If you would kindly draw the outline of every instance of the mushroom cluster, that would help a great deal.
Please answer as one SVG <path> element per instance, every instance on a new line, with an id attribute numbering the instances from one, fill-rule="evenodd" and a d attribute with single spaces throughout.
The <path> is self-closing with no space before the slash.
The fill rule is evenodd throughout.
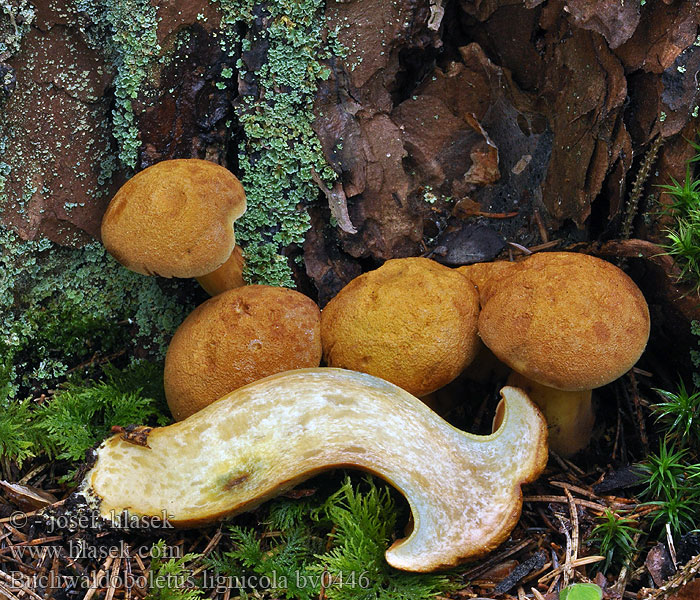
<path id="1" fill-rule="evenodd" d="M 196 159 L 175 159 L 158 162 L 138 173 L 121 187 L 110 202 L 102 221 L 102 237 L 106 249 L 124 266 L 141 274 L 169 277 L 196 277 L 200 284 L 212 297 L 194 310 L 175 332 L 166 355 L 164 377 L 166 400 L 175 419 L 183 419 L 237 388 L 270 375 L 292 369 L 318 367 L 321 359 L 320 310 L 311 299 L 293 290 L 262 286 L 246 286 L 243 279 L 244 261 L 242 249 L 235 244 L 234 223 L 246 210 L 245 193 L 239 180 L 227 169 L 209 161 Z"/>
<path id="2" fill-rule="evenodd" d="M 641 293 L 623 272 L 608 263 L 588 256 L 565 253 L 538 254 L 518 264 L 503 262 L 452 269 L 425 258 L 396 258 L 350 282 L 321 312 L 313 300 L 293 290 L 245 284 L 242 277 L 243 253 L 235 244 L 233 224 L 246 207 L 241 183 L 224 168 L 202 160 L 164 161 L 142 171 L 120 189 L 105 214 L 102 230 L 106 248 L 127 267 L 142 273 L 196 278 L 213 297 L 196 308 L 175 332 L 166 356 L 164 378 L 167 401 L 178 424 L 150 430 L 143 445 L 118 435 L 104 442 L 83 487 L 83 495 L 98 502 L 103 515 L 128 510 L 143 515 L 169 513 L 174 525 L 191 526 L 248 509 L 321 470 L 341 466 L 355 466 L 379 474 L 405 493 L 414 515 L 414 530 L 387 551 L 387 560 L 397 568 L 422 571 L 448 566 L 490 551 L 510 533 L 521 510 L 521 485 L 536 478 L 546 465 L 548 428 L 531 395 L 546 414 L 556 450 L 569 455 L 586 444 L 593 424 L 589 390 L 605 384 L 631 368 L 643 350 L 649 333 L 649 313 Z M 504 389 L 491 436 L 473 436 L 454 429 L 419 400 L 450 383 L 486 352 L 484 345 L 515 372 Z M 177 472 L 163 469 L 164 457 L 180 457 Z M 124 477 L 142 481 L 137 494 Z"/>
<path id="3" fill-rule="evenodd" d="M 523 388 L 543 411 L 550 427 L 550 448 L 563 455 L 570 456 L 588 445 L 594 422 L 590 390 L 610 383 L 632 368 L 644 351 L 649 337 L 650 321 L 648 306 L 640 290 L 622 270 L 607 262 L 588 255 L 563 252 L 534 254 L 519 263 L 500 262 L 458 268 L 478 286 L 481 308 L 478 327 L 481 339 L 497 358 L 514 370 L 507 384 Z"/>

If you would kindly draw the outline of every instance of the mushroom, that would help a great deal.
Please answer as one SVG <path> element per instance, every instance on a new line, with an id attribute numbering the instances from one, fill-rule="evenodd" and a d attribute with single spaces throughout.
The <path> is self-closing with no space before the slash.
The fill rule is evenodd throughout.
<path id="1" fill-rule="evenodd" d="M 329 366 L 346 368 L 372 374 L 398 385 L 416 396 L 424 396 L 444 386 L 457 377 L 472 360 L 480 347 L 476 330 L 479 307 L 477 293 L 469 281 L 454 270 L 426 258 L 402 258 L 389 260 L 377 269 L 353 279 L 324 307 L 321 320 L 324 357 Z"/>
<path id="2" fill-rule="evenodd" d="M 514 266 L 488 287 L 489 292 L 479 318 L 479 333 L 483 341 L 498 358 L 520 375 L 516 382 L 532 395 L 531 399 L 539 405 L 550 425 L 550 448 L 564 455 L 570 456 L 588 444 L 594 419 L 590 391 L 613 381 L 629 370 L 637 361 L 646 347 L 650 326 L 648 306 L 640 290 L 622 270 L 603 260 L 583 254 L 559 252 L 535 254 Z"/>
<path id="3" fill-rule="evenodd" d="M 132 516 L 163 519 L 175 527 L 197 527 L 252 508 L 320 472 L 333 467 L 356 467 L 379 475 L 403 492 L 413 513 L 413 529 L 407 538 L 397 541 L 385 552 L 388 563 L 395 568 L 422 572 L 448 567 L 490 552 L 506 539 L 518 520 L 522 504 L 521 484 L 535 480 L 546 464 L 546 425 L 539 411 L 519 389 L 507 387 L 502 390 L 502 425 L 492 434 L 484 437 L 462 432 L 449 425 L 416 398 L 396 386 L 367 374 L 331 368 L 318 368 L 280 373 L 236 390 L 183 421 L 149 432 L 147 446 L 131 443 L 117 435 L 106 440 L 97 450 L 93 468 L 88 472 L 79 492 L 103 518 L 115 524 L 132 521 Z"/>
<path id="4" fill-rule="evenodd" d="M 177 329 L 167 350 L 164 372 L 164 384 L 167 401 L 173 416 L 179 420 L 187 417 L 224 395 L 244 385 L 282 371 L 308 367 L 317 367 L 321 359 L 320 311 L 315 303 L 305 295 L 290 289 L 259 285 L 250 285 L 226 291 L 209 299 L 194 309 Z"/>
<path id="5" fill-rule="evenodd" d="M 482 306 L 484 305 L 494 285 L 503 278 L 508 276 L 512 271 L 514 267 L 520 263 L 502 260 L 500 261 L 476 263 L 459 267 L 456 270 L 470 280 L 475 286 L 479 294 L 479 299 Z"/>
<path id="6" fill-rule="evenodd" d="M 242 258 L 233 254 L 235 243 L 233 224 L 246 210 L 246 201 L 243 187 L 237 178 L 225 168 L 209 161 L 194 159 L 174 159 L 157 163 L 136 174 L 119 189 L 111 201 L 103 217 L 101 229 L 102 240 L 108 252 L 127 268 L 142 274 L 166 277 L 202 277 L 214 272 L 231 259 L 234 263 L 223 271 L 233 274 L 233 278 L 210 277 L 204 285 L 209 293 L 218 293 L 241 283 L 240 270 L 235 271 Z"/>

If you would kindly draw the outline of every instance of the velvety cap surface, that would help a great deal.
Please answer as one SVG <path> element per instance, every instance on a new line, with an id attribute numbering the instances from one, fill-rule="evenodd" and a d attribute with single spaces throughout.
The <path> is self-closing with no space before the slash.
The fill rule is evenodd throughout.
<path id="1" fill-rule="evenodd" d="M 539 253 L 520 263 L 495 285 L 479 316 L 479 331 L 481 338 L 497 357 L 516 371 L 544 385 L 564 390 L 592 389 L 613 381 L 630 369 L 637 361 L 646 347 L 650 326 L 648 306 L 640 290 L 624 272 L 610 263 L 591 256 L 574 253 Z"/>
<path id="2" fill-rule="evenodd" d="M 371 374 L 387 380 L 418 396 L 425 395 L 447 384 L 460 374 L 476 355 L 479 343 L 476 330 L 479 307 L 477 292 L 469 280 L 456 271 L 425 258 L 401 258 L 387 261 L 384 265 L 353 280 L 330 301 L 322 312 L 322 333 L 324 356 L 329 366 L 346 368 Z"/>
<path id="3" fill-rule="evenodd" d="M 483 305 L 488 297 L 492 288 L 503 278 L 508 276 L 519 263 L 507 261 L 495 261 L 493 262 L 486 262 L 476 263 L 459 267 L 456 270 L 471 280 L 478 290 L 480 301 Z"/>
<path id="4" fill-rule="evenodd" d="M 177 420 L 183 419 L 237 388 L 267 376 L 292 369 L 318 367 L 321 357 L 320 310 L 311 299 L 296 291 L 271 286 L 251 285 L 226 291 L 202 303 L 188 316 L 175 333 L 166 355 L 164 377 L 166 397 L 172 413 Z"/>
<path id="5" fill-rule="evenodd" d="M 225 168 L 208 161 L 196 159 L 174 159 L 160 162 L 141 171 L 123 185 L 111 201 L 103 218 L 101 233 L 104 246 L 119 262 L 131 270 L 148 275 L 159 275 L 165 277 L 195 277 L 212 272 L 227 260 L 235 245 L 233 222 L 245 212 L 246 202 L 243 187 L 237 178 Z"/>

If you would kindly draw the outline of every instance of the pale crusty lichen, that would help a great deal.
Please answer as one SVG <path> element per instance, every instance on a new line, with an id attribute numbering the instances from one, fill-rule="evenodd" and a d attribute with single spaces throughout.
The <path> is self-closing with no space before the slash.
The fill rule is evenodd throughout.
<path id="1" fill-rule="evenodd" d="M 92 36 L 93 43 L 101 47 L 116 67 L 117 73 L 114 80 L 115 92 L 115 107 L 112 112 L 113 133 L 119 144 L 119 158 L 124 165 L 131 168 L 136 166 L 140 144 L 132 105 L 132 101 L 138 98 L 142 85 L 159 58 L 161 49 L 158 43 L 157 36 L 158 19 L 156 7 L 148 0 L 73 0 L 77 10 L 87 15 L 97 29 L 97 36 Z"/>
<path id="2" fill-rule="evenodd" d="M 238 99 L 238 117 L 246 137 L 239 148 L 239 162 L 242 180 L 248 199 L 248 211 L 236 224 L 236 237 L 245 249 L 247 265 L 246 277 L 250 282 L 294 287 L 294 280 L 283 249 L 292 244 L 302 244 L 311 221 L 305 207 L 318 200 L 319 190 L 312 177 L 313 169 L 325 180 L 332 182 L 337 176 L 325 161 L 319 140 L 312 128 L 314 100 L 319 80 L 327 78 L 330 73 L 323 61 L 331 57 L 335 45 L 324 38 L 323 0 L 309 0 L 260 3 L 253 0 L 215 0 L 219 5 L 223 14 L 224 44 L 231 53 L 239 41 L 236 37 L 239 25 L 245 25 L 251 33 L 240 42 L 244 52 L 253 46 L 268 45 L 265 62 L 254 72 L 246 73 L 244 60 L 238 60 L 239 77 L 249 77 L 256 85 L 247 87 L 258 91 Z M 259 31 L 252 27 L 256 11 L 265 13 L 269 17 L 267 26 Z"/>
<path id="3" fill-rule="evenodd" d="M 20 0 L 13 2 L 2 0 L 0 3 L 0 10 L 5 18 L 0 19 L 0 61 L 5 61 L 19 50 L 20 44 L 23 37 L 29 29 L 36 15 L 35 10 L 28 0 Z"/>

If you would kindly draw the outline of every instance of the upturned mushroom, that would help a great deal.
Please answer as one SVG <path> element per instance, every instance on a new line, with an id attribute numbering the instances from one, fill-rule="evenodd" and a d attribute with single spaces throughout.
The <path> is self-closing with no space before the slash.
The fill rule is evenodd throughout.
<path id="1" fill-rule="evenodd" d="M 541 408 L 550 426 L 550 448 L 568 457 L 589 443 L 594 421 L 590 390 L 610 383 L 633 367 L 646 347 L 650 329 L 648 306 L 640 290 L 622 270 L 603 260 L 584 254 L 558 252 L 536 254 L 498 274 L 497 279 L 488 283 L 486 296 L 479 319 L 479 333 L 483 341 L 499 359 L 520 375 L 508 382 L 522 387 Z"/>
<path id="2" fill-rule="evenodd" d="M 146 445 L 135 444 L 117 435 L 105 441 L 97 450 L 96 462 L 82 484 L 80 493 L 107 521 L 117 521 L 125 515 L 162 518 L 164 514 L 172 526 L 189 527 L 202 525 L 252 508 L 327 468 L 356 467 L 379 475 L 400 490 L 407 499 L 413 515 L 413 528 L 407 538 L 395 542 L 385 553 L 391 566 L 410 571 L 428 571 L 451 566 L 487 553 L 504 541 L 518 520 L 522 503 L 521 484 L 535 480 L 546 464 L 546 425 L 538 410 L 518 388 L 502 389 L 501 427 L 486 437 L 462 432 L 449 425 L 417 399 L 396 386 L 369 375 L 340 369 L 324 368 L 286 372 L 263 379 L 223 397 L 184 421 L 150 431 Z"/>
<path id="3" fill-rule="evenodd" d="M 386 261 L 380 268 L 357 277 L 344 287 L 322 310 L 322 337 L 324 357 L 329 366 L 345 368 L 368 373 L 390 381 L 417 396 L 424 396 L 444 386 L 457 377 L 472 360 L 478 351 L 477 321 L 479 308 L 477 293 L 468 280 L 454 270 L 425 258 L 403 258 Z"/>
<path id="4" fill-rule="evenodd" d="M 127 268 L 145 275 L 158 275 L 164 277 L 204 277 L 218 270 L 218 275 L 209 277 L 202 286 L 212 295 L 241 284 L 242 256 L 234 252 L 235 242 L 233 223 L 246 211 L 246 200 L 243 188 L 239 180 L 225 168 L 209 161 L 196 159 L 173 159 L 157 163 L 136 174 L 119 189 L 111 201 L 103 217 L 101 229 L 102 240 L 108 252 Z"/>
<path id="5" fill-rule="evenodd" d="M 294 290 L 262 285 L 250 285 L 226 291 L 202 303 L 183 321 L 174 334 L 166 354 L 164 372 L 164 384 L 167 401 L 173 415 L 178 420 L 186 418 L 222 396 L 240 387 L 273 374 L 288 370 L 319 366 L 321 358 L 320 312 L 316 304 L 308 297 Z"/>

